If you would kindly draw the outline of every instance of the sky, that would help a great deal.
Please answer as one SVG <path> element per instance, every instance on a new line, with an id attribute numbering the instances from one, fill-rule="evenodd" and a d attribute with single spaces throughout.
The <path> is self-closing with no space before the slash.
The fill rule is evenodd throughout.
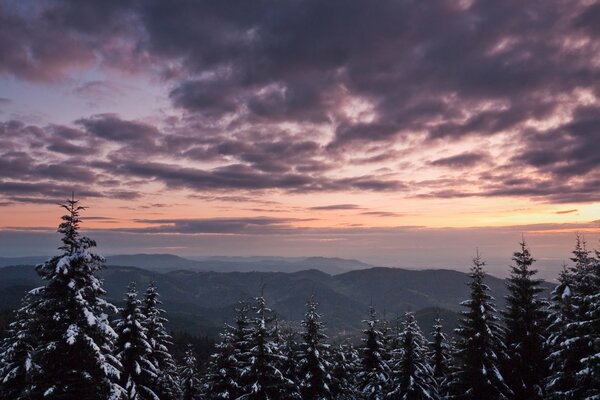
<path id="1" fill-rule="evenodd" d="M 74 193 L 86 207 L 83 227 L 105 253 L 171 253 L 187 256 L 218 255 L 337 256 L 390 266 L 466 269 L 477 248 L 498 275 L 504 273 L 522 236 L 528 241 L 544 277 L 554 277 L 574 245 L 575 232 L 584 234 L 590 248 L 600 248 L 600 1 L 552 0 L 539 1 L 399 0 L 266 1 L 6 0 L 0 1 L 0 256 L 52 254 L 59 243 L 55 231 L 62 211 L 56 204 Z"/>

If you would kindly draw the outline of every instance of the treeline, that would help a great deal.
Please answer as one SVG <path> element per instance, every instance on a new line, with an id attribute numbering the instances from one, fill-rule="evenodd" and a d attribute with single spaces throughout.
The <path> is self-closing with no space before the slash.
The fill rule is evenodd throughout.
<path id="1" fill-rule="evenodd" d="M 534 260 L 523 240 L 514 256 L 510 273 L 506 310 L 497 311 L 485 280 L 484 263 L 478 253 L 474 258 L 469 281 L 470 296 L 463 304 L 461 323 L 450 341 L 446 335 L 441 321 L 437 320 L 430 338 L 426 339 L 411 312 L 394 323 L 378 319 L 374 306 L 369 309 L 360 344 L 346 342 L 333 346 L 326 336 L 315 295 L 308 300 L 301 329 L 295 330 L 278 321 L 261 294 L 252 302 L 240 301 L 234 325 L 225 325 L 209 362 L 201 369 L 194 348 L 190 345 L 181 357 L 174 357 L 173 340 L 165 328 L 166 321 L 155 285 L 150 285 L 141 300 L 133 283 L 129 286 L 123 307 L 119 310 L 104 300 L 105 292 L 95 274 L 103 265 L 103 259 L 91 251 L 95 241 L 79 235 L 79 214 L 82 208 L 75 199 L 63 205 L 67 212 L 58 230 L 62 235 L 61 254 L 36 267 L 46 284 L 26 295 L 0 347 L 0 399 L 103 399 L 125 400 L 232 399 L 404 399 L 408 400 L 465 399 L 475 400 L 528 399 L 600 399 L 600 254 L 587 250 L 584 240 L 578 236 L 571 265 L 564 268 L 551 299 L 543 299 L 541 281 L 535 277 Z"/>

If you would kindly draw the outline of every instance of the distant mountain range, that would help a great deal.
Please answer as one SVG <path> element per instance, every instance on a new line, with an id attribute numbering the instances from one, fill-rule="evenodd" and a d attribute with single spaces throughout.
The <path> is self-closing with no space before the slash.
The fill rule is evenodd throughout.
<path id="1" fill-rule="evenodd" d="M 354 270 L 371 268 L 375 266 L 351 259 L 316 257 L 301 258 L 271 257 L 198 257 L 194 259 L 185 258 L 169 254 L 136 254 L 132 255 L 116 255 L 106 257 L 107 265 L 129 266 L 164 272 L 183 269 L 194 271 L 237 272 L 250 272 L 254 271 L 269 272 L 296 272 L 309 269 L 316 269 L 326 273 L 334 275 Z M 50 257 L 0 257 L 0 267 L 18 265 L 34 265 L 44 261 Z"/>
<path id="2" fill-rule="evenodd" d="M 150 255 L 115 259 L 119 261 L 137 262 L 147 257 L 150 266 L 146 269 L 135 267 L 110 265 L 101 273 L 110 301 L 120 303 L 129 280 L 136 281 L 141 292 L 151 280 L 156 282 L 171 322 L 171 328 L 196 333 L 215 335 L 225 322 L 232 322 L 236 303 L 241 298 L 255 297 L 262 289 L 270 307 L 278 313 L 281 319 L 298 323 L 303 316 L 305 301 L 311 293 L 315 294 L 320 304 L 320 310 L 332 336 L 355 335 L 361 330 L 363 318 L 367 315 L 369 305 L 373 304 L 379 313 L 392 321 L 407 310 L 414 311 L 424 330 L 429 331 L 437 312 L 445 319 L 448 330 L 455 328 L 461 301 L 467 299 L 469 277 L 465 273 L 449 270 L 411 270 L 379 267 L 353 270 L 335 275 L 314 269 L 292 272 L 218 272 L 201 270 L 198 264 L 218 261 L 230 267 L 246 263 L 251 269 L 264 260 L 190 260 L 162 256 L 166 261 L 183 260 L 198 268 L 175 269 L 175 264 L 162 265 Z M 25 291 L 41 284 L 32 266 L 8 266 L 0 269 L 0 309 L 11 309 L 17 307 L 20 299 Z M 366 265 L 352 260 L 310 258 L 298 260 L 298 266 L 308 262 L 340 268 Z M 506 289 L 503 279 L 488 276 L 487 282 L 496 298 L 499 308 L 503 308 Z M 288 268 L 294 263 L 288 260 L 280 269 Z M 275 269 L 276 260 L 271 260 L 273 264 L 266 267 Z"/>

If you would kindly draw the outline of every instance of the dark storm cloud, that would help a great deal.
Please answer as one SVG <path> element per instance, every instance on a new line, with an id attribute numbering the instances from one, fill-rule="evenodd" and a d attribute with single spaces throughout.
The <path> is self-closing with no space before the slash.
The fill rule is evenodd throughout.
<path id="1" fill-rule="evenodd" d="M 486 158 L 486 155 L 481 153 L 466 152 L 460 154 L 435 160 L 430 163 L 432 165 L 437 166 L 457 168 L 461 168 L 470 167 L 475 165 L 479 163 Z"/>

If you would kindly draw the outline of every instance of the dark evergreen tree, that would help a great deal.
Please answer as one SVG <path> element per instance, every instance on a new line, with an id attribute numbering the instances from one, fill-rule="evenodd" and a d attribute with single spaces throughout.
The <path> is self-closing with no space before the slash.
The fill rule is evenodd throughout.
<path id="1" fill-rule="evenodd" d="M 380 400 L 384 398 L 390 385 L 390 370 L 389 366 L 385 361 L 383 342 L 382 343 L 383 335 L 380 330 L 379 323 L 374 307 L 370 306 L 368 319 L 363 321 L 367 326 L 363 332 L 365 336 L 363 339 L 364 345 L 362 349 L 362 363 L 360 372 L 358 374 L 359 384 L 358 391 L 363 398 L 370 400 Z"/>
<path id="2" fill-rule="evenodd" d="M 170 350 L 172 343 L 172 337 L 166 332 L 165 324 L 169 321 L 163 316 L 167 313 L 159 307 L 161 303 L 159 298 L 159 294 L 154 283 L 150 283 L 146 291 L 144 303 L 144 308 L 146 335 L 151 348 L 151 353 L 148 358 L 156 368 L 157 374 L 156 379 L 149 383 L 149 388 L 162 400 L 174 399 L 179 398 L 181 393 L 176 375 L 177 375 L 177 367 Z"/>
<path id="3" fill-rule="evenodd" d="M 548 375 L 548 368 L 547 361 L 548 353 L 546 343 L 548 314 L 547 313 L 548 303 L 538 297 L 544 290 L 541 286 L 542 280 L 533 278 L 538 271 L 532 268 L 534 261 L 524 240 L 520 244 L 521 249 L 513 254 L 513 264 L 507 284 L 509 294 L 506 299 L 508 307 L 504 313 L 504 323 L 506 331 L 505 340 L 507 351 L 507 362 L 504 371 L 507 383 L 513 392 L 512 399 L 521 400 L 535 400 L 544 398 L 545 379 Z"/>
<path id="4" fill-rule="evenodd" d="M 112 354 L 116 335 L 109 323 L 107 314 L 117 310 L 103 299 L 105 293 L 101 283 L 95 275 L 103 266 L 104 259 L 89 250 L 97 244 L 93 240 L 79 235 L 79 214 L 84 208 L 78 205 L 78 200 L 71 199 L 61 206 L 67 210 L 58 229 L 62 236 L 61 254 L 50 259 L 36 268 L 41 277 L 46 281 L 46 285 L 39 290 L 39 300 L 36 304 L 36 314 L 39 338 L 34 362 L 39 366 L 40 373 L 33 376 L 34 397 L 43 397 L 47 399 L 115 399 L 122 395 L 123 389 L 118 385 L 119 373 L 119 363 Z"/>
<path id="5" fill-rule="evenodd" d="M 202 396 L 202 387 L 199 375 L 198 364 L 193 347 L 190 343 L 187 348 L 183 359 L 183 363 L 180 369 L 180 386 L 182 390 L 182 400 L 200 400 Z"/>
<path id="6" fill-rule="evenodd" d="M 292 328 L 287 328 L 282 331 L 283 345 L 282 352 L 285 357 L 282 365 L 281 370 L 285 377 L 286 377 L 293 382 L 299 382 L 298 374 L 297 355 L 300 350 L 299 345 L 296 340 L 297 333 Z"/>
<path id="7" fill-rule="evenodd" d="M 600 255 L 596 251 L 597 257 L 593 262 L 593 274 L 589 278 L 597 288 L 594 293 L 589 295 L 584 299 L 587 311 L 585 315 L 585 320 L 581 322 L 581 328 L 584 333 L 583 341 L 587 341 L 590 349 L 588 353 L 581 361 L 581 368 L 577 374 L 578 379 L 586 388 L 584 395 L 586 400 L 595 400 L 600 399 Z"/>
<path id="8" fill-rule="evenodd" d="M 434 377 L 433 371 L 427 359 L 427 342 L 420 329 L 413 314 L 406 313 L 403 331 L 401 337 L 400 344 L 402 348 L 401 357 L 397 365 L 394 365 L 394 371 L 397 378 L 392 389 L 386 398 L 397 400 L 407 399 L 416 400 L 438 400 L 439 398 L 437 383 Z"/>
<path id="9" fill-rule="evenodd" d="M 587 250 L 585 240 L 577 234 L 575 248 L 571 260 L 574 264 L 568 270 L 563 272 L 559 286 L 555 292 L 562 288 L 562 293 L 558 292 L 553 296 L 554 300 L 552 322 L 552 334 L 549 340 L 552 350 L 549 358 L 551 363 L 551 374 L 547 385 L 549 397 L 559 399 L 582 399 L 592 396 L 598 385 L 586 364 L 596 352 L 594 348 L 594 330 L 590 320 L 594 307 L 591 300 L 600 289 L 600 285 L 595 268 L 596 263 L 589 250 Z"/>
<path id="10" fill-rule="evenodd" d="M 454 355 L 454 367 L 451 378 L 451 388 L 453 395 L 461 399 L 475 400 L 488 399 L 492 400 L 507 399 L 511 394 L 500 371 L 500 366 L 504 356 L 504 348 L 502 342 L 502 331 L 499 324 L 492 298 L 489 293 L 489 288 L 484 282 L 485 274 L 483 270 L 484 263 L 478 254 L 473 260 L 470 276 L 470 299 L 461 304 L 468 309 L 462 312 L 463 317 L 460 321 L 460 326 L 456 331 L 456 349 Z"/>
<path id="11" fill-rule="evenodd" d="M 303 341 L 299 355 L 298 361 L 299 367 L 299 388 L 303 399 L 312 400 L 331 399 L 331 366 L 326 357 L 329 347 L 326 343 L 327 336 L 323 332 L 323 325 L 321 321 L 321 317 L 317 310 L 318 304 L 313 294 L 306 305 L 306 311 L 302 325 L 305 329 L 302 335 Z"/>
<path id="12" fill-rule="evenodd" d="M 121 319 L 116 321 L 116 331 L 118 335 L 116 355 L 122 366 L 121 379 L 120 383 L 126 392 L 127 399 L 136 400 L 159 399 L 158 395 L 151 389 L 158 376 L 157 366 L 152 361 L 152 348 L 148 340 L 147 331 L 145 324 L 146 318 L 141 309 L 141 304 L 136 291 L 135 283 L 131 282 L 128 287 L 125 299 L 125 305 L 121 312 Z"/>
<path id="13" fill-rule="evenodd" d="M 37 367 L 34 361 L 34 351 L 37 345 L 38 328 L 35 312 L 35 293 L 29 293 L 24 297 L 22 307 L 14 313 L 14 321 L 9 325 L 7 335 L 0 347 L 0 398 L 5 399 L 23 400 L 30 399 L 32 395 L 31 378 L 37 371 Z"/>
<path id="14" fill-rule="evenodd" d="M 255 309 L 256 315 L 253 325 L 251 335 L 250 356 L 249 375 L 252 379 L 246 393 L 239 398 L 244 399 L 260 400 L 277 399 L 299 399 L 300 397 L 295 383 L 285 377 L 283 373 L 277 367 L 281 362 L 283 355 L 279 353 L 278 349 L 273 340 L 273 331 L 270 327 L 271 323 L 271 311 L 266 305 L 264 297 L 262 295 L 255 300 L 257 304 Z"/>
<path id="15" fill-rule="evenodd" d="M 240 300 L 236 309 L 236 319 L 233 334 L 234 355 L 237 363 L 236 380 L 240 388 L 241 393 L 248 393 L 253 379 L 250 366 L 252 338 L 252 330 L 251 321 L 248 315 L 251 309 L 249 303 L 244 300 Z"/>
<path id="16" fill-rule="evenodd" d="M 220 336 L 221 340 L 216 346 L 216 351 L 213 355 L 209 364 L 207 380 L 207 397 L 211 399 L 236 399 L 241 393 L 241 389 L 238 380 L 238 363 L 235 350 L 234 341 L 233 328 L 226 324 Z"/>
<path id="17" fill-rule="evenodd" d="M 361 360 L 358 351 L 353 347 L 351 343 L 347 343 L 334 347 L 330 353 L 330 357 L 332 366 L 332 378 L 331 387 L 332 397 L 337 400 L 352 400 L 358 398 L 356 390 L 357 382 L 356 375 L 361 366 Z"/>
<path id="18" fill-rule="evenodd" d="M 443 331 L 443 327 L 441 319 L 438 317 L 435 321 L 432 335 L 433 339 L 430 343 L 429 361 L 433 371 L 433 375 L 438 385 L 438 391 L 443 398 L 447 393 L 448 375 L 450 370 L 451 354 L 449 345 L 446 336 Z"/>

